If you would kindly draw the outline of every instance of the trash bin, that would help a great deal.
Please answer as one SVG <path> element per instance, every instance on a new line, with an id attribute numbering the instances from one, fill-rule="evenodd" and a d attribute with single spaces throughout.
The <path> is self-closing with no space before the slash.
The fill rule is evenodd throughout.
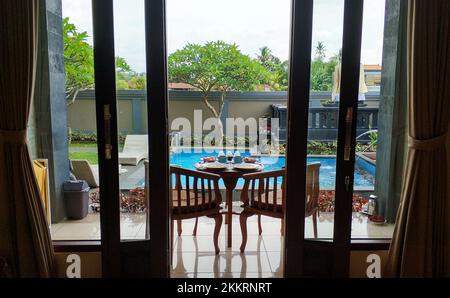
<path id="1" fill-rule="evenodd" d="M 63 185 L 63 190 L 66 208 L 66 214 L 69 219 L 82 219 L 87 216 L 88 212 L 89 204 L 89 191 L 90 189 L 86 181 L 82 180 L 76 181 L 66 181 Z"/>

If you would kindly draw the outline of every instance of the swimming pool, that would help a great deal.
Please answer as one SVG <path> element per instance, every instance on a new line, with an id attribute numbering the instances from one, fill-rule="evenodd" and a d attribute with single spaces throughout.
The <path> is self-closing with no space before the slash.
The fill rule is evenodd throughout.
<path id="1" fill-rule="evenodd" d="M 321 189 L 333 189 L 335 185 L 336 173 L 336 157 L 320 156 L 312 156 L 307 159 L 308 162 L 320 162 L 321 164 L 319 177 Z M 356 160 L 354 183 L 355 189 L 369 189 L 374 187 L 375 175 L 376 169 L 375 165 L 359 157 Z M 203 151 L 204 152 L 188 152 L 172 153 L 170 157 L 170 163 L 184 168 L 195 170 L 195 163 L 199 162 L 203 156 L 215 156 L 216 154 L 207 153 Z M 261 157 L 258 157 L 258 161 L 264 165 L 264 171 L 278 170 L 285 166 L 286 160 L 284 156 L 278 157 L 272 157 L 265 156 Z M 237 184 L 237 188 L 241 188 L 243 185 L 243 179 L 240 179 Z M 250 153 L 241 151 L 241 156 L 243 157 L 250 156 Z M 142 179 L 137 186 L 144 186 L 144 179 Z M 220 187 L 224 187 L 222 180 L 220 183 Z"/>

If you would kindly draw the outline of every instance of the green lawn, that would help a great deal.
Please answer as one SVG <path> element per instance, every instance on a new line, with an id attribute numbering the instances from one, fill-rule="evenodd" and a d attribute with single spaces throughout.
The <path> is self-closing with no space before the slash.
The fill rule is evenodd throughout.
<path id="1" fill-rule="evenodd" d="M 74 160 L 72 159 L 79 160 L 85 160 L 89 161 L 90 164 L 98 164 L 98 154 L 95 152 L 70 152 L 69 155 L 69 159 Z"/>
<path id="2" fill-rule="evenodd" d="M 95 143 L 72 143 L 68 146 L 70 147 L 85 148 L 97 148 L 97 144 Z"/>
<path id="3" fill-rule="evenodd" d="M 97 148 L 97 143 L 71 143 L 69 146 L 69 148 Z M 121 151 L 123 148 L 124 144 L 119 143 L 119 150 Z"/>

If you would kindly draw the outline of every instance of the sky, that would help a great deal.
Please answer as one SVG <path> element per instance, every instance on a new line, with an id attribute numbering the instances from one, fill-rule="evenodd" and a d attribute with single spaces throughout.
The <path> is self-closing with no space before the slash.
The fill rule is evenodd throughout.
<path id="1" fill-rule="evenodd" d="M 223 40 L 229 43 L 236 43 L 243 53 L 255 58 L 261 46 L 268 46 L 274 54 L 283 60 L 288 60 L 289 50 L 290 20 L 290 0 L 167 0 L 167 44 L 169 54 L 189 43 L 203 44 L 208 41 Z M 145 73 L 144 0 L 114 0 L 114 15 L 115 49 L 116 56 L 124 57 L 133 70 Z M 325 44 L 327 58 L 331 57 L 338 52 L 342 45 L 344 0 L 314 0 L 313 31 L 313 47 L 319 40 Z M 364 7 L 363 36 L 361 56 L 361 64 L 381 64 L 382 58 L 385 0 L 365 0 Z M 92 15 L 91 0 L 62 0 L 64 17 L 69 17 L 71 22 L 81 31 L 87 31 L 89 36 L 88 42 L 92 45 Z"/>

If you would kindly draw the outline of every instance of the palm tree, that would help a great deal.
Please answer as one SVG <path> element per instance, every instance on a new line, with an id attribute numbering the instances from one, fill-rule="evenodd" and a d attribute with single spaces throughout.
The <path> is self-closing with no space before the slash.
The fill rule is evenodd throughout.
<path id="1" fill-rule="evenodd" d="M 277 70 L 277 67 L 282 63 L 280 59 L 272 54 L 272 52 L 270 48 L 266 46 L 259 48 L 260 52 L 261 53 L 257 54 L 257 59 L 261 65 L 262 65 L 268 70 L 272 72 Z"/>
<path id="2" fill-rule="evenodd" d="M 315 51 L 316 51 L 315 56 L 316 59 L 322 61 L 324 60 L 326 56 L 325 51 L 326 53 L 326 48 L 323 42 L 321 41 L 320 40 L 317 44 Z"/>
<path id="3" fill-rule="evenodd" d="M 336 53 L 333 57 L 332 56 L 330 60 L 339 63 L 342 61 L 342 49 L 341 49 L 337 52 L 339 53 Z"/>
<path id="4" fill-rule="evenodd" d="M 257 56 L 258 59 L 261 64 L 265 66 L 269 63 L 271 62 L 273 57 L 272 52 L 269 47 L 265 46 L 259 49 L 260 52 Z"/>

